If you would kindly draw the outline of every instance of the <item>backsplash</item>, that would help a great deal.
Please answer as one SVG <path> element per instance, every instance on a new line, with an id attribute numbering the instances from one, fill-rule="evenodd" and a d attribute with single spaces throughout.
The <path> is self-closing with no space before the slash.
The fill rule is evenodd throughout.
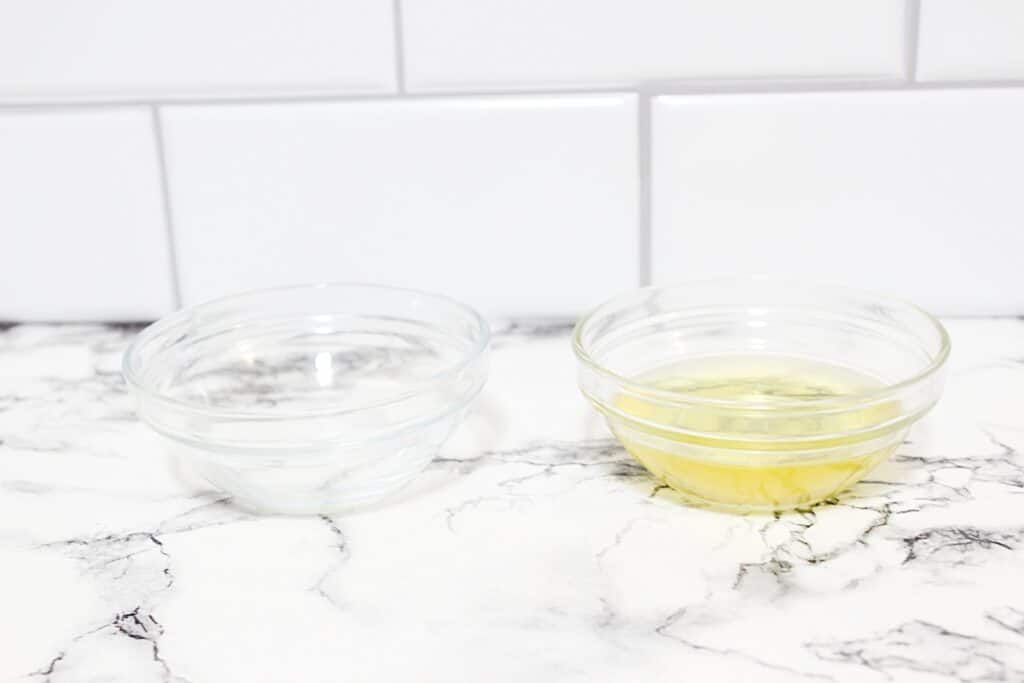
<path id="1" fill-rule="evenodd" d="M 755 273 L 841 283 L 896 293 L 941 314 L 1023 314 L 1024 278 L 1016 262 L 1024 249 L 1024 209 L 1018 188 L 1024 144 L 1024 4 L 1014 0 L 866 0 L 837 4 L 814 1 L 593 0 L 253 0 L 45 1 L 0 4 L 0 320 L 149 320 L 176 308 L 240 289 L 309 281 L 372 281 L 444 291 L 496 315 L 574 315 L 614 293 L 645 283 Z"/>

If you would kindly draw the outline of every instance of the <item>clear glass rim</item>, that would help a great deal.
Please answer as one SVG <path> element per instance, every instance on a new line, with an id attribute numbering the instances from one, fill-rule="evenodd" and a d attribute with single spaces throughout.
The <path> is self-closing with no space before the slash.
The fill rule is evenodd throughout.
<path id="1" fill-rule="evenodd" d="M 446 295 L 403 287 L 357 282 L 321 282 L 254 289 L 227 295 L 182 308 L 150 324 L 139 333 L 124 353 L 122 359 L 122 374 L 128 386 L 134 391 L 150 400 L 175 409 L 203 416 L 229 419 L 271 421 L 344 415 L 389 406 L 419 395 L 428 386 L 460 372 L 480 358 L 488 347 L 491 336 L 490 326 L 482 315 L 472 307 Z M 142 348 L 191 316 L 237 301 L 258 296 L 326 289 L 356 289 L 418 296 L 455 308 L 468 316 L 472 321 L 478 337 L 471 347 L 462 353 L 458 360 L 417 382 L 418 388 L 398 393 L 388 399 L 349 408 L 329 407 L 292 412 L 279 410 L 246 410 L 215 408 L 198 403 L 169 397 L 155 390 L 140 378 L 137 358 Z"/>
<path id="2" fill-rule="evenodd" d="M 618 295 L 602 303 L 583 316 L 575 326 L 572 336 L 572 346 L 577 359 L 588 369 L 616 383 L 625 390 L 638 397 L 659 400 L 669 404 L 709 406 L 725 410 L 764 411 L 777 412 L 780 408 L 829 409 L 852 405 L 861 405 L 885 399 L 925 380 L 940 370 L 948 358 L 951 348 L 949 333 L 938 319 L 915 304 L 900 298 L 843 286 L 757 276 L 755 277 L 706 279 L 666 285 L 655 285 L 638 288 Z M 748 286 L 756 284 L 797 287 L 838 296 L 844 295 L 902 309 L 919 316 L 938 333 L 940 342 L 939 349 L 924 368 L 911 376 L 898 382 L 867 390 L 832 397 L 773 402 L 771 406 L 758 403 L 706 397 L 686 392 L 661 389 L 614 372 L 597 361 L 586 349 L 582 339 L 584 331 L 594 319 L 642 292 L 665 292 L 705 286 Z"/>

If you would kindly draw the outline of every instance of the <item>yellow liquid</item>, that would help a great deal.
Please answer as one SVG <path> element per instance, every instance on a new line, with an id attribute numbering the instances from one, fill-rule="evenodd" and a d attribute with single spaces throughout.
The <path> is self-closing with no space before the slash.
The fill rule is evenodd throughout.
<path id="1" fill-rule="evenodd" d="M 804 402 L 859 393 L 882 386 L 878 380 L 848 369 L 812 360 L 783 356 L 729 355 L 687 361 L 635 378 L 646 386 L 729 402 L 726 407 L 699 403 L 672 407 L 640 396 L 620 395 L 608 420 L 624 447 L 657 477 L 694 502 L 736 510 L 780 510 L 809 505 L 829 497 L 858 480 L 893 451 L 906 429 L 899 420 L 899 404 L 893 400 L 865 405 L 849 405 L 827 412 Z"/>

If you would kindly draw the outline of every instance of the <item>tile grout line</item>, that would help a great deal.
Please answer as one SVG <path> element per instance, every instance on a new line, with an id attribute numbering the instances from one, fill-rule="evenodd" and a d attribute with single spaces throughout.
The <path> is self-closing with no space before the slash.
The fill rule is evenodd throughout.
<path id="1" fill-rule="evenodd" d="M 478 98 L 555 97 L 644 92 L 650 96 L 813 93 L 866 92 L 920 92 L 950 90 L 1024 89 L 1024 79 L 995 79 L 988 81 L 946 81 L 910 82 L 894 79 L 888 80 L 754 83 L 733 84 L 727 83 L 702 84 L 694 83 L 640 84 L 585 88 L 446 91 L 406 93 L 348 94 L 335 93 L 325 94 L 265 95 L 194 98 L 175 98 L 0 102 L 0 111 L 39 110 L 49 111 L 59 109 L 71 111 L 101 108 L 127 108 L 131 107 L 255 105 L 274 104 L 282 105 L 324 102 L 354 102 L 411 101 Z"/>
<path id="2" fill-rule="evenodd" d="M 155 320 L 121 319 L 107 319 L 99 320 L 86 318 L 80 319 L 0 319 L 0 335 L 10 328 L 22 325 L 94 325 L 98 324 L 105 325 L 133 327 L 143 327 L 157 321 Z M 942 321 L 999 321 L 1024 322 L 1024 315 L 1017 313 L 940 314 L 935 316 Z M 552 321 L 560 321 L 569 326 L 573 325 L 579 318 L 575 315 L 557 316 L 545 319 Z M 526 316 L 513 316 L 509 318 L 530 321 L 537 320 L 536 316 L 524 315 Z"/>
<path id="3" fill-rule="evenodd" d="M 917 84 L 917 70 L 920 34 L 921 0 L 906 0 L 904 48 L 905 52 L 905 77 L 909 84 Z"/>
<path id="4" fill-rule="evenodd" d="M 635 92 L 635 88 L 627 85 L 551 89 L 464 90 L 440 91 L 353 93 L 331 92 L 311 92 L 288 94 L 215 96 L 201 97 L 171 97 L 144 99 L 125 98 L 22 101 L 0 101 L 0 110 L 39 109 L 80 109 L 149 106 L 208 106 L 231 105 L 291 104 L 326 102 L 374 102 L 404 100 L 430 100 L 472 98 L 490 98 L 501 99 L 527 96 L 536 97 L 554 97 L 572 95 L 591 95 Z M 404 82 L 404 68 L 401 77 Z"/>
<path id="5" fill-rule="evenodd" d="M 403 11 L 402 0 L 392 0 L 392 16 L 394 49 L 395 71 L 396 87 L 398 94 L 406 94 L 405 56 L 404 19 Z"/>
<path id="6" fill-rule="evenodd" d="M 169 182 L 168 167 L 165 150 L 162 120 L 158 107 L 154 105 L 150 107 L 157 160 L 164 221 L 168 247 L 168 255 L 171 272 L 172 293 L 175 301 L 175 309 L 181 308 L 182 300 L 174 224 Z"/>
<path id="7" fill-rule="evenodd" d="M 652 152 L 651 96 L 641 91 L 637 96 L 637 128 L 636 132 L 637 150 L 637 171 L 638 209 L 637 216 L 638 264 L 639 286 L 651 285 L 652 256 L 651 252 L 652 240 L 652 185 L 651 187 Z"/>

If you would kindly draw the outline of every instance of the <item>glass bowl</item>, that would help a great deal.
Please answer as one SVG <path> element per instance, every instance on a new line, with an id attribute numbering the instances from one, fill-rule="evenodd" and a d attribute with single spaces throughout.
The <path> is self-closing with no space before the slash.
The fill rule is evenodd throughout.
<path id="1" fill-rule="evenodd" d="M 144 330 L 124 355 L 124 378 L 137 396 L 139 417 L 161 435 L 174 453 L 188 460 L 203 477 L 232 496 L 241 506 L 264 512 L 303 514 L 331 512 L 374 501 L 400 488 L 424 468 L 461 419 L 486 380 L 489 327 L 476 311 L 445 297 L 410 290 L 358 284 L 327 284 L 273 289 L 232 296 L 174 313 Z"/>
<path id="2" fill-rule="evenodd" d="M 895 450 L 910 429 L 938 400 L 943 386 L 943 368 L 951 346 L 943 325 L 919 308 L 901 301 L 841 288 L 752 279 L 704 282 L 636 290 L 605 303 L 578 323 L 573 338 L 582 392 L 605 418 L 612 432 L 631 455 L 691 504 L 740 512 L 785 510 L 813 505 L 849 487 Z"/>

